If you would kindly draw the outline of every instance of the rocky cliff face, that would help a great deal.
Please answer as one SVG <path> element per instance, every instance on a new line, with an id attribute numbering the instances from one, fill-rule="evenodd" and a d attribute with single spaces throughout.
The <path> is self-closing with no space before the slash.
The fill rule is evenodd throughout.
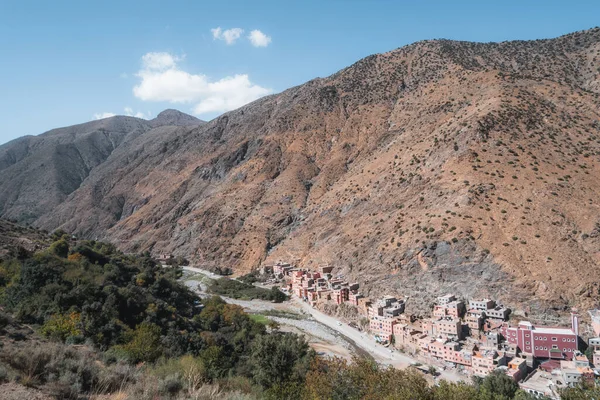
<path id="1" fill-rule="evenodd" d="M 276 259 L 294 260 L 307 267 L 328 261 L 375 295 L 384 291 L 427 299 L 450 290 L 464 296 L 495 296 L 523 312 L 562 311 L 573 305 L 590 305 L 598 300 L 600 271 L 599 205 L 600 177 L 600 28 L 548 40 L 481 44 L 441 40 L 420 42 L 388 53 L 370 56 L 330 77 L 314 81 L 259 100 L 200 126 L 164 126 L 129 135 L 79 181 L 30 218 L 36 225 L 48 229 L 62 228 L 87 237 L 112 240 L 127 251 L 173 252 L 205 266 L 228 265 L 241 272 Z M 16 175 L 2 184 L 11 189 L 29 181 L 23 175 Z M 3 216 L 19 213 L 18 203 L 3 200 Z M 27 145 L 11 143 L 12 160 L 18 159 Z M 22 204 L 21 210 L 35 209 L 34 204 Z"/>

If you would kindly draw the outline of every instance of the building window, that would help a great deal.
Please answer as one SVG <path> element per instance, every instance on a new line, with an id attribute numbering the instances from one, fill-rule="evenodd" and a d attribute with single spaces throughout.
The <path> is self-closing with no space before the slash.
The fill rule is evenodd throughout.
<path id="1" fill-rule="evenodd" d="M 535 346 L 535 350 L 538 350 L 539 349 L 538 346 Z"/>
<path id="2" fill-rule="evenodd" d="M 552 345 L 552 349 L 558 349 L 558 346 L 556 345 Z"/>
<path id="3" fill-rule="evenodd" d="M 566 339 L 564 338 L 561 340 L 564 342 L 566 342 Z"/>
<path id="4" fill-rule="evenodd" d="M 557 341 L 557 339 L 558 338 L 554 337 L 553 336 L 552 341 Z"/>

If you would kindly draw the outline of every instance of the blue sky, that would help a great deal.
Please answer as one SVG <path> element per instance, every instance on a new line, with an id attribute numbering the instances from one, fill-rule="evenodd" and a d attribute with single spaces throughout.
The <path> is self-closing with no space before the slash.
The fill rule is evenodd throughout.
<path id="1" fill-rule="evenodd" d="M 367 55 L 390 50 L 423 39 L 444 38 L 485 42 L 518 39 L 548 38 L 600 25 L 600 1 L 430 1 L 336 0 L 324 1 L 127 1 L 54 1 L 0 0 L 0 143 L 28 134 L 38 134 L 50 129 L 88 121 L 104 113 L 129 114 L 151 118 L 165 108 L 175 108 L 208 120 L 227 110 L 266 93 L 278 92 L 316 77 L 327 76 Z"/>

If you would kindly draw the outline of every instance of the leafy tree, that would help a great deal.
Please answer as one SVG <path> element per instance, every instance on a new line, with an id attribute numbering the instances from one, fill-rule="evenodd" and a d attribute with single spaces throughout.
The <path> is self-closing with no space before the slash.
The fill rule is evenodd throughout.
<path id="1" fill-rule="evenodd" d="M 81 323 L 81 314 L 76 312 L 72 312 L 66 315 L 62 314 L 57 314 L 52 316 L 41 328 L 41 333 L 47 336 L 64 342 L 67 338 L 81 335 L 80 325 Z"/>
<path id="2" fill-rule="evenodd" d="M 272 334 L 257 337 L 252 346 L 249 362 L 252 368 L 254 380 L 263 387 L 270 387 L 277 384 L 281 384 L 287 381 L 295 381 L 300 380 L 308 369 L 313 353 L 309 348 L 305 340 L 301 337 L 294 334 Z"/>
<path id="3" fill-rule="evenodd" d="M 69 246 L 66 240 L 65 239 L 61 239 L 56 241 L 49 247 L 49 252 L 58 256 L 62 258 L 67 258 L 69 251 Z"/>
<path id="4" fill-rule="evenodd" d="M 141 323 L 130 335 L 130 340 L 125 345 L 119 346 L 128 356 L 131 362 L 154 361 L 159 358 L 162 353 L 161 342 L 161 331 L 158 326 L 150 323 Z"/>
<path id="5" fill-rule="evenodd" d="M 600 388 L 593 383 L 583 382 L 572 388 L 566 388 L 561 390 L 559 394 L 562 400 L 597 400 L 600 396 Z"/>
<path id="6" fill-rule="evenodd" d="M 276 287 L 275 286 L 271 288 L 271 290 L 270 299 L 276 303 L 280 303 L 286 300 L 287 300 L 287 296 L 281 291 Z"/>
<path id="7" fill-rule="evenodd" d="M 309 399 L 392 399 L 426 399 L 431 399 L 432 395 L 427 383 L 421 374 L 412 369 L 398 370 L 390 367 L 382 368 L 372 361 L 357 358 L 350 363 L 340 359 L 322 359 L 316 358 L 306 377 L 304 398 Z"/>
<path id="8" fill-rule="evenodd" d="M 480 395 L 482 399 L 498 400 L 513 399 L 516 393 L 519 388 L 517 383 L 510 377 L 501 371 L 494 371 L 484 378 L 479 387 Z"/>
<path id="9" fill-rule="evenodd" d="M 439 386 L 433 387 L 433 400 L 476 400 L 479 398 L 477 389 L 473 385 L 469 385 L 464 383 L 452 383 L 445 380 L 441 380 Z"/>
<path id="10" fill-rule="evenodd" d="M 64 230 L 60 229 L 58 229 L 52 233 L 51 238 L 55 241 L 57 241 L 64 238 L 68 238 L 69 236 Z"/>
<path id="11" fill-rule="evenodd" d="M 231 366 L 227 356 L 224 348 L 219 346 L 214 345 L 209 347 L 201 353 L 200 357 L 202 361 L 206 368 L 207 375 L 210 379 L 214 379 L 221 378 L 225 373 Z"/>

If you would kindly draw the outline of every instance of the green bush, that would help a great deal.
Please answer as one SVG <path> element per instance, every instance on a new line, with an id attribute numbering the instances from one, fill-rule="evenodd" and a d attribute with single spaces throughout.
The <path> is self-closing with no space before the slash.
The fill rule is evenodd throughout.
<path id="1" fill-rule="evenodd" d="M 58 314 L 51 316 L 49 320 L 42 326 L 41 333 L 49 337 L 63 341 L 70 337 L 73 337 L 81 335 L 80 325 L 81 323 L 81 314 L 74 312 L 72 312 L 66 315 Z"/>
<path id="2" fill-rule="evenodd" d="M 272 334 L 258 337 L 253 343 L 250 361 L 254 380 L 263 387 L 270 387 L 276 385 L 280 385 L 286 382 L 299 382 L 308 370 L 313 354 L 305 340 L 301 336 L 286 334 Z"/>
<path id="3" fill-rule="evenodd" d="M 62 258 L 67 258 L 69 251 L 69 246 L 66 240 L 62 239 L 59 240 L 54 242 L 49 248 L 49 252 L 58 256 Z"/>
<path id="4" fill-rule="evenodd" d="M 254 285 L 227 278 L 220 278 L 222 279 L 214 280 L 208 288 L 209 292 L 223 296 L 238 299 L 250 300 L 257 299 L 267 300 L 277 302 L 284 302 L 288 297 L 276 287 L 271 288 L 270 290 L 254 286 Z"/>
<path id="5" fill-rule="evenodd" d="M 161 344 L 161 328 L 154 324 L 145 322 L 136 327 L 134 331 L 128 334 L 129 340 L 126 344 L 117 346 L 117 348 L 123 351 L 129 361 L 134 363 L 141 362 L 152 362 L 159 358 L 163 352 Z"/>

